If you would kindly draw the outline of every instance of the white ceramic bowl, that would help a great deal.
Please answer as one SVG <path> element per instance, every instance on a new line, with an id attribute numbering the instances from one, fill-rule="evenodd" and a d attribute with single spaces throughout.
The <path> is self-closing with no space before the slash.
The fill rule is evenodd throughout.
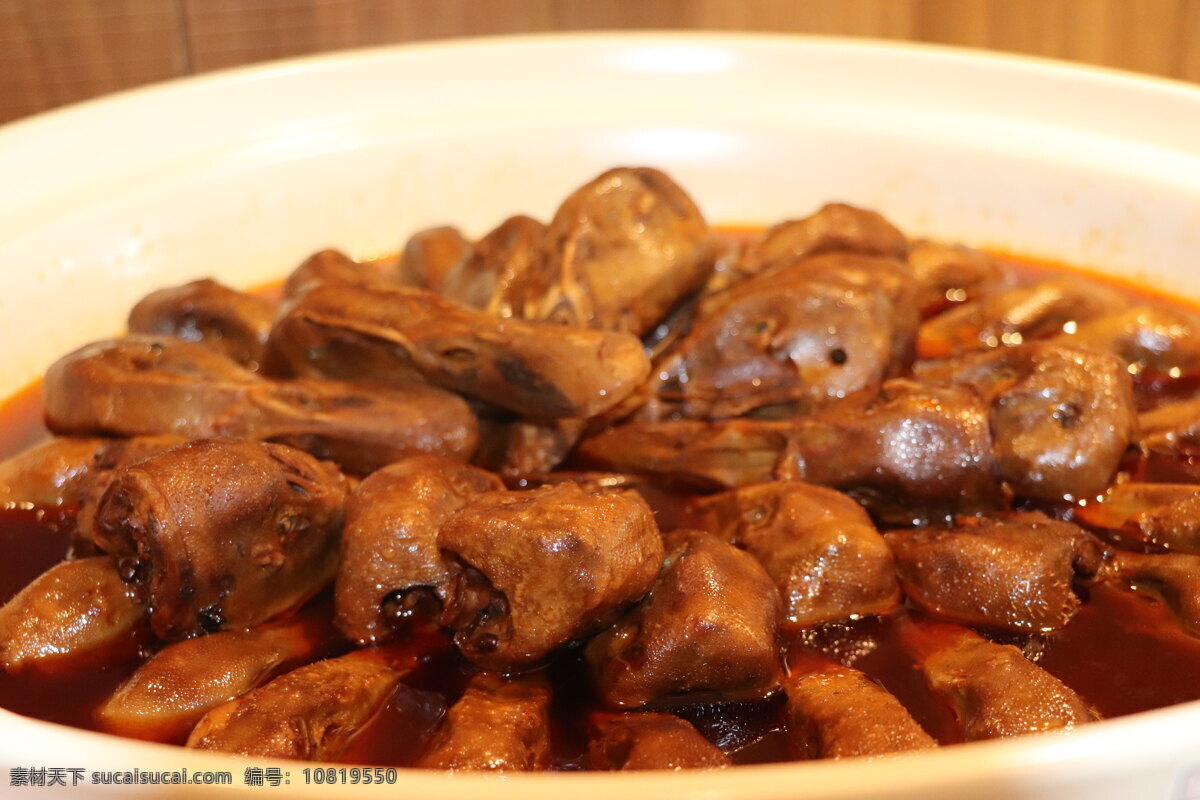
<path id="1" fill-rule="evenodd" d="M 648 164 L 668 169 L 716 222 L 766 222 L 807 213 L 826 200 L 840 199 L 880 209 L 910 233 L 930 234 L 1088 265 L 1200 297 L 1200 91 L 1183 85 L 1039 61 L 937 48 L 765 36 L 625 34 L 477 40 L 365 51 L 275 64 L 180 81 L 70 108 L 0 129 L 0 343 L 0 397 L 19 389 L 68 348 L 119 330 L 129 306 L 149 289 L 209 274 L 242 287 L 282 276 L 306 254 L 333 245 L 362 256 L 394 252 L 407 231 L 451 220 L 478 234 L 512 211 L 547 216 L 570 189 L 613 164 Z M 305 787 L 299 763 L 276 764 L 291 773 L 287 789 L 191 786 L 171 789 L 169 797 L 280 796 L 611 800 L 615 797 L 776 798 L 1191 798 L 1200 796 L 1200 702 L 1093 725 L 1074 734 L 959 746 L 904 760 L 743 767 L 714 774 L 551 774 L 502 778 L 401 771 L 397 787 Z M 239 785 L 246 761 L 85 733 L 0 712 L 0 796 L 11 767 L 50 766 L 96 769 L 229 769 Z M 60 791 L 63 797 L 128 796 L 138 788 L 84 786 Z"/>

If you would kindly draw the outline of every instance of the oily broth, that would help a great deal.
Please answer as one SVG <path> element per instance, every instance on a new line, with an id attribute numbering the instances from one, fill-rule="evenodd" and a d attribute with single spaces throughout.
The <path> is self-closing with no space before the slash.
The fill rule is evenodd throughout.
<path id="1" fill-rule="evenodd" d="M 1082 608 L 1060 632 L 1030 637 L 981 633 L 1017 646 L 1105 716 L 1118 716 L 1200 698 L 1200 639 L 1185 634 L 1160 602 L 1146 595 L 1108 586 L 1090 588 Z M 859 668 L 891 691 L 935 738 L 946 745 L 959 741 L 951 710 L 933 697 L 897 638 L 897 623 L 909 610 L 885 616 L 829 624 L 788 636 L 784 646 L 792 660 L 817 655 Z M 342 762 L 401 767 L 412 763 L 446 711 L 461 694 L 474 669 L 442 638 L 342 757 Z M 94 729 L 93 711 L 113 689 L 153 652 L 153 642 L 130 640 L 124 658 L 104 668 L 50 676 L 0 674 L 0 706 L 30 717 Z M 780 695 L 755 703 L 702 703 L 671 708 L 743 764 L 789 759 L 782 727 L 783 701 Z M 72 513 L 64 509 L 0 508 L 0 547 L 8 555 L 0 566 L 0 603 L 69 553 Z M 568 647 L 556 654 L 545 667 L 556 690 L 552 706 L 552 735 L 555 769 L 581 770 L 586 760 L 586 717 L 597 705 L 588 681 L 580 647 Z M 41 421 L 41 385 L 34 384 L 0 405 L 0 458 L 11 456 L 49 435 Z M 646 494 L 664 529 L 689 522 L 683 508 L 690 496 L 673 487 L 654 487 Z M 996 253 L 1021 284 L 1041 280 L 1062 272 L 1078 272 L 1062 265 Z M 1140 385 L 1170 398 L 1200 392 L 1200 376 L 1152 376 L 1156 383 Z M 1095 275 L 1087 276 L 1116 286 L 1138 301 L 1185 303 L 1146 288 Z M 328 593 L 310 602 L 303 614 L 330 615 Z M 745 240 L 761 229 L 741 227 L 721 229 L 729 241 Z M 279 284 L 258 291 L 266 297 L 279 297 Z M 329 653 L 349 649 L 348 642 L 331 641 Z M 1061 517 L 1070 510 L 1046 507 L 1044 511 Z"/>

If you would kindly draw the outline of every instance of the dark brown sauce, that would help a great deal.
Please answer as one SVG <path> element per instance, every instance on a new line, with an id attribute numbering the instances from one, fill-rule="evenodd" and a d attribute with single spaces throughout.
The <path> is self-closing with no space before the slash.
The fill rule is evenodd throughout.
<path id="1" fill-rule="evenodd" d="M 377 766 L 408 766 L 418 757 L 450 705 L 462 695 L 469 677 L 474 672 L 447 639 L 442 646 L 429 652 L 405 679 L 388 704 L 361 732 L 338 761 L 344 763 Z"/>
<path id="2" fill-rule="evenodd" d="M 674 713 L 690 722 L 713 743 L 730 754 L 735 764 L 765 763 L 788 760 L 782 717 L 785 698 L 780 691 L 767 700 L 756 702 L 702 704 L 675 708 Z"/>
<path id="3" fill-rule="evenodd" d="M 1124 467 L 1131 480 L 1142 482 L 1173 483 L 1182 483 L 1193 484 L 1200 483 L 1200 451 L 1191 443 L 1177 443 L 1168 451 L 1151 448 L 1143 452 L 1135 452 L 1128 455 Z"/>
<path id="4" fill-rule="evenodd" d="M 0 707 L 28 716 L 83 728 L 93 729 L 92 711 L 143 661 L 149 636 L 145 628 L 140 628 L 106 650 L 107 654 L 104 666 L 43 673 L 32 669 L 13 675 L 0 669 Z M 0 551 L 5 553 L 4 565 L 0 568 L 0 601 L 5 602 L 40 574 L 66 558 L 70 547 L 70 529 L 74 515 L 55 509 L 22 509 L 0 508 Z"/>
<path id="5" fill-rule="evenodd" d="M 827 657 L 839 663 L 861 670 L 894 694 L 929 734 L 943 744 L 953 744 L 962 741 L 953 715 L 948 707 L 936 700 L 928 688 L 914 660 L 900 644 L 896 624 L 907 612 L 902 612 L 884 617 L 868 617 L 860 620 L 830 623 L 801 633 L 794 637 L 789 652 L 789 661 L 813 654 Z"/>
<path id="6" fill-rule="evenodd" d="M 1038 664 L 1068 685 L 1105 717 L 1118 716 L 1200 699 L 1200 639 L 1184 632 L 1164 604 L 1147 595 L 1106 585 L 1090 588 L 1088 600 L 1065 628 L 1040 643 L 1032 643 L 1025 650 Z"/>
<path id="7" fill-rule="evenodd" d="M 1104 716 L 1118 716 L 1200 698 L 1200 639 L 1184 633 L 1162 603 L 1142 593 L 1105 586 L 1091 588 L 1082 609 L 1062 631 L 1030 640 L 996 637 L 1023 647 L 1027 655 L 1079 693 Z M 813 654 L 859 668 L 893 693 L 931 735 L 946 745 L 960 741 L 952 711 L 933 697 L 911 657 L 900 644 L 896 624 L 907 612 L 884 617 L 833 623 L 786 637 L 785 649 L 793 659 Z M 406 679 L 389 704 L 354 741 L 340 762 L 407 767 L 419 754 L 448 708 L 459 698 L 474 670 L 452 646 L 433 648 Z M 56 676 L 0 674 L 0 706 L 21 714 L 83 728 L 93 728 L 92 711 L 141 661 L 133 655 L 111 666 Z M 759 702 L 699 704 L 672 708 L 741 764 L 787 760 L 788 756 L 782 725 L 783 694 Z M 7 556 L 0 568 L 0 603 L 68 553 L 70 515 L 58 510 L 0 509 L 0 547 Z M 575 771 L 586 765 L 586 717 L 596 706 L 580 647 L 560 651 L 545 668 L 556 691 L 551 710 L 555 769 Z M 41 387 L 37 383 L 0 405 L 0 458 L 14 454 L 48 435 L 41 421 Z M 671 487 L 654 486 L 645 491 L 663 529 L 696 524 L 685 508 L 690 495 Z M 1029 280 L 1067 269 L 1060 265 L 1001 254 L 1005 265 Z M 1200 380 L 1184 375 L 1180 383 L 1159 374 L 1145 384 L 1169 397 L 1200 388 Z M 1177 298 L 1100 276 L 1091 276 L 1114 284 L 1141 300 L 1182 304 Z M 1160 473 L 1191 474 L 1200 482 L 1200 465 L 1174 464 L 1177 473 L 1159 464 Z M 327 614 L 328 596 L 316 599 L 306 612 Z M 723 229 L 730 239 L 746 238 L 759 229 Z M 277 285 L 259 293 L 278 295 Z"/>
<path id="8" fill-rule="evenodd" d="M 40 574 L 67 557 L 70 545 L 69 523 L 64 522 L 63 517 L 68 515 L 54 509 L 12 508 L 0 508 L 0 553 L 4 553 L 4 562 L 0 570 L 0 604 L 5 603 Z"/>
<path id="9" fill-rule="evenodd" d="M 94 710 L 142 663 L 135 650 L 134 654 L 115 663 L 98 668 L 62 674 L 46 675 L 30 672 L 13 675 L 0 671 L 0 706 L 16 713 L 44 720 L 92 730 L 96 729 L 93 717 Z"/>

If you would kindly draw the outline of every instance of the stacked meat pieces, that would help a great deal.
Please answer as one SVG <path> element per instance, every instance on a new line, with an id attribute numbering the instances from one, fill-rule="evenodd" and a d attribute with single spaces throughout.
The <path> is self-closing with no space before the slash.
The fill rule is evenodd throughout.
<path id="1" fill-rule="evenodd" d="M 1152 593 L 1170 606 L 1182 629 L 1200 633 L 1200 488 L 1149 481 L 1147 467 L 1200 445 L 1200 400 L 1161 397 L 1161 378 L 1200 368 L 1199 323 L 1178 309 L 1134 306 L 1126 296 L 1078 277 L 1030 283 L 979 250 L 908 238 L 879 214 L 837 203 L 736 244 L 717 238 L 687 193 L 657 169 L 607 171 L 569 196 L 548 223 L 514 216 L 475 242 L 450 226 L 414 234 L 397 261 L 361 264 L 332 249 L 315 254 L 289 276 L 279 304 L 205 280 L 152 293 L 132 310 L 129 335 L 84 346 L 52 365 L 45 379 L 45 421 L 56 437 L 0 465 L 0 502 L 74 508 L 74 558 L 52 568 L 0 608 L 0 666 L 13 674 L 71 672 L 152 652 L 94 713 L 97 727 L 130 736 L 250 755 L 326 760 L 343 758 L 432 654 L 451 652 L 466 675 L 414 763 L 443 770 L 533 771 L 560 766 L 555 733 L 568 720 L 585 743 L 573 764 L 601 770 L 719 768 L 739 757 L 727 743 L 689 721 L 699 705 L 768 704 L 794 759 L 903 755 L 945 744 L 851 654 L 813 650 L 806 633 L 870 616 L 890 620 L 913 669 L 956 727 L 951 742 L 1069 729 L 1098 717 L 1083 698 L 1011 644 L 1067 627 L 1096 582 Z M 553 680 L 568 664 L 582 686 Z"/>

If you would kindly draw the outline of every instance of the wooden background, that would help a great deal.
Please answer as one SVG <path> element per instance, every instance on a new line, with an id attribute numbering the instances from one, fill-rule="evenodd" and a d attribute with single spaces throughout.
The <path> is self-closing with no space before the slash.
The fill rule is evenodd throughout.
<path id="1" fill-rule="evenodd" d="M 1045 55 L 1200 81 L 1200 0 L 0 0 L 0 122 L 107 92 L 182 75 L 263 60 L 362 45 L 453 36 L 560 30 L 676 28 L 822 33 L 939 42 Z"/>

